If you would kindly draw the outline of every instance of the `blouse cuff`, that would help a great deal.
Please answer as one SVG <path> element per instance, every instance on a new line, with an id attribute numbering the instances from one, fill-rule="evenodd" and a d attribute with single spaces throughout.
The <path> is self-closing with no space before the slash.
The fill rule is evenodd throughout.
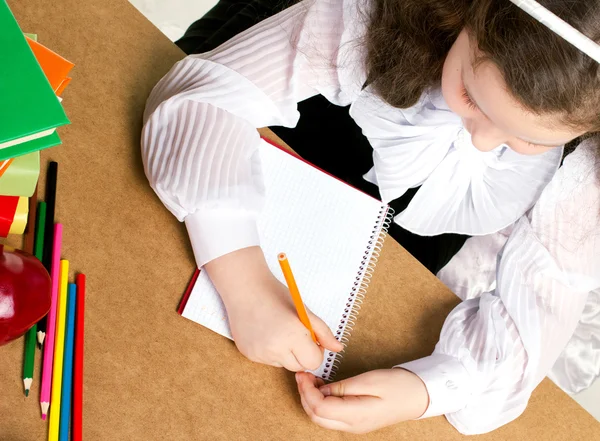
<path id="1" fill-rule="evenodd" d="M 198 211 L 185 217 L 185 223 L 191 242 L 197 265 L 200 268 L 209 262 L 219 257 L 240 249 L 256 246 L 260 243 L 255 214 L 251 212 L 241 212 L 231 213 L 226 210 L 209 210 L 205 211 Z"/>
<path id="2" fill-rule="evenodd" d="M 420 419 L 430 417 L 456 412 L 466 406 L 470 395 L 470 387 L 469 376 L 466 370 L 460 362 L 455 358 L 444 354 L 435 353 L 430 356 L 396 366 L 395 367 L 407 370 L 418 376 L 424 383 L 427 389 L 429 396 L 429 404 L 427 409 Z"/>

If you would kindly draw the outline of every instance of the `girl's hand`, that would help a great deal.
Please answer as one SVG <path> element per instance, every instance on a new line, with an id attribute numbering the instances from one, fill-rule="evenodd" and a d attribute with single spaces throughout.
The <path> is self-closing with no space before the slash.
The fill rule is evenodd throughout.
<path id="1" fill-rule="evenodd" d="M 309 332 L 299 320 L 287 287 L 278 281 L 268 268 L 261 249 L 256 247 L 239 250 L 221 257 L 204 266 L 222 298 L 227 310 L 231 331 L 236 345 L 242 354 L 253 361 L 284 368 L 293 371 L 313 370 L 319 367 L 323 359 L 323 347 L 335 352 L 342 349 L 342 345 L 335 338 L 325 323 L 308 310 L 309 317 L 314 331 L 321 346 L 313 342 Z"/>
<path id="2" fill-rule="evenodd" d="M 426 411 L 429 401 L 427 389 L 419 377 L 412 373 L 403 369 L 388 369 L 371 371 L 361 375 L 327 385 L 321 380 L 308 373 L 297 373 L 296 378 L 303 408 L 313 422 L 325 428 L 355 433 L 365 433 L 404 421 L 419 418 Z"/>

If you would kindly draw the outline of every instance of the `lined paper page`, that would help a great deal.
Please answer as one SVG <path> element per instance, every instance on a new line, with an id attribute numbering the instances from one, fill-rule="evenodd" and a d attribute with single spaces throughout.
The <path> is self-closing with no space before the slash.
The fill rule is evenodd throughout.
<path id="1" fill-rule="evenodd" d="M 281 282 L 286 284 L 277 260 L 278 252 L 286 252 L 305 305 L 330 326 L 334 334 L 339 331 L 342 336 L 346 325 L 343 317 L 348 302 L 352 303 L 351 293 L 355 282 L 361 283 L 362 277 L 359 269 L 365 255 L 370 260 L 372 250 L 367 249 L 372 235 L 378 237 L 386 207 L 380 202 L 320 171 L 285 152 L 262 141 L 260 152 L 265 183 L 266 201 L 258 222 L 261 244 L 271 271 Z M 201 271 L 185 307 L 182 315 L 224 336 L 231 338 L 225 309 L 219 296 L 205 272 Z M 324 365 L 314 373 L 327 378 L 331 371 Z"/>

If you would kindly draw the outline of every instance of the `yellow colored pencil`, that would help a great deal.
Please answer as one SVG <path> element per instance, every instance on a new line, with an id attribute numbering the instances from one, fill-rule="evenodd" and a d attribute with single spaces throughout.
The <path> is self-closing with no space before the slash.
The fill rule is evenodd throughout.
<path id="1" fill-rule="evenodd" d="M 69 263 L 67 260 L 60 260 L 60 266 L 59 281 L 58 306 L 56 321 L 56 327 L 52 377 L 50 410 L 49 423 L 49 432 L 48 441 L 59 441 L 59 431 L 62 385 L 64 348 L 66 317 L 67 296 Z"/>
<path id="2" fill-rule="evenodd" d="M 314 342 L 318 343 L 307 312 L 302 299 L 286 255 L 285 253 L 278 253 L 278 260 L 288 287 L 295 307 L 300 320 L 309 331 Z"/>

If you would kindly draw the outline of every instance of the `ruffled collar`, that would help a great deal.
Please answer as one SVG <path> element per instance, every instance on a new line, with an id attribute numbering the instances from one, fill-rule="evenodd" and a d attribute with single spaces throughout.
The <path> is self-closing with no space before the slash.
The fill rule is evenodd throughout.
<path id="1" fill-rule="evenodd" d="M 413 233 L 426 236 L 447 233 L 478 235 L 493 233 L 513 223 L 531 208 L 555 173 L 562 157 L 562 148 L 557 148 L 536 156 L 520 155 L 504 144 L 489 152 L 481 152 L 473 146 L 470 135 L 463 126 L 460 118 L 449 109 L 439 89 L 432 90 L 424 94 L 416 105 L 407 109 L 392 108 L 366 88 L 352 104 L 350 113 L 374 148 L 374 166 L 365 176 L 366 180 L 378 185 L 383 202 L 389 202 L 404 194 L 410 188 L 421 186 L 408 207 L 395 217 L 395 222 Z"/>

